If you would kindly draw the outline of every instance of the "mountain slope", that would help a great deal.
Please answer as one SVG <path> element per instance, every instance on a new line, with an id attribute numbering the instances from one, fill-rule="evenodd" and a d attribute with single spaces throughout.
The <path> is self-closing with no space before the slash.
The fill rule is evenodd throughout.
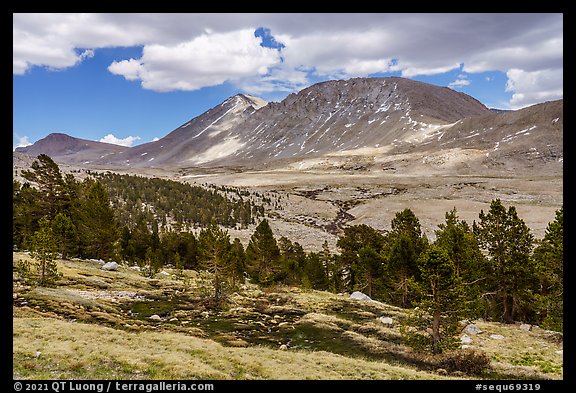
<path id="1" fill-rule="evenodd" d="M 52 133 L 30 146 L 16 148 L 15 152 L 26 154 L 32 156 L 37 156 L 40 154 L 46 154 L 56 161 L 73 164 L 89 164 L 108 156 L 124 153 L 131 148 L 108 143 L 92 141 L 74 137 L 61 133 Z"/>
<path id="2" fill-rule="evenodd" d="M 365 147 L 376 147 L 383 146 L 431 124 L 446 124 L 467 117 L 491 113 L 489 109 L 471 97 L 449 89 L 401 78 L 358 78 L 345 81 L 331 81 L 319 83 L 289 96 L 279 103 L 272 103 L 256 112 L 237 127 L 229 131 L 227 138 L 236 137 L 244 145 L 225 160 L 216 158 L 211 164 L 222 165 L 231 162 L 246 164 L 319 154 Z"/>
<path id="3" fill-rule="evenodd" d="M 53 134 L 29 147 L 16 150 L 31 155 L 46 153 L 59 162 L 115 168 L 176 168 L 238 166 L 253 168 L 272 165 L 277 167 L 325 157 L 360 156 L 367 153 L 369 160 L 381 163 L 383 168 L 399 167 L 398 161 L 417 161 L 429 166 L 446 169 L 456 161 L 449 157 L 458 156 L 456 167 L 470 171 L 478 164 L 491 169 L 531 168 L 538 163 L 546 163 L 554 172 L 562 168 L 563 154 L 563 100 L 550 102 L 515 111 L 496 111 L 489 109 L 472 97 L 448 88 L 397 77 L 361 78 L 321 82 L 288 96 L 279 103 L 268 103 L 258 98 L 242 94 L 231 97 L 219 105 L 192 119 L 157 141 L 129 148 L 78 139 L 61 134 Z"/>
<path id="4" fill-rule="evenodd" d="M 231 131 L 261 107 L 265 106 L 267 102 L 259 98 L 242 94 L 238 94 L 226 100 L 221 104 L 192 119 L 159 140 L 134 147 L 122 157 L 122 162 L 116 159 L 110 160 L 104 158 L 98 162 L 102 164 L 114 163 L 140 167 L 153 166 L 187 166 L 201 164 L 212 160 L 225 158 L 242 146 L 241 140 Z"/>

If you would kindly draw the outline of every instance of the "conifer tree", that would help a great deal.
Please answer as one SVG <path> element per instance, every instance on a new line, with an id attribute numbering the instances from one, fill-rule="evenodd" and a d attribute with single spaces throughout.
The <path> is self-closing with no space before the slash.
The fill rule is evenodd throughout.
<path id="1" fill-rule="evenodd" d="M 246 271 L 246 261 L 245 250 L 239 238 L 235 238 L 231 246 L 229 257 L 229 264 L 230 284 L 233 289 L 243 280 L 244 274 Z"/>
<path id="2" fill-rule="evenodd" d="M 84 252 L 86 256 L 105 260 L 111 258 L 114 252 L 114 243 L 118 237 L 118 227 L 114 216 L 114 212 L 111 208 L 107 191 L 101 183 L 92 179 L 88 178 L 83 181 L 83 188 L 80 211 L 80 220 L 78 228 L 81 239 Z"/>
<path id="3" fill-rule="evenodd" d="M 384 272 L 382 255 L 371 247 L 367 246 L 368 247 L 362 247 L 358 252 L 358 257 L 352 267 L 352 269 L 356 278 L 356 284 L 354 289 L 364 292 L 370 297 L 379 297 L 382 291 L 383 276 Z"/>
<path id="4" fill-rule="evenodd" d="M 37 281 L 38 285 L 47 287 L 55 285 L 60 276 L 57 269 L 57 265 L 55 261 L 57 255 L 56 248 L 57 250 L 56 240 L 53 233 L 51 225 L 47 218 L 43 217 L 39 223 L 39 228 L 33 236 L 31 244 L 31 256 L 37 260 Z"/>
<path id="5" fill-rule="evenodd" d="M 563 331 L 563 264 L 564 260 L 563 251 L 563 206 L 556 211 L 554 221 L 549 223 L 544 236 L 534 251 L 534 257 L 538 267 L 539 283 L 538 292 L 536 298 L 538 302 L 538 309 L 536 310 L 538 323 L 547 328 L 559 331 Z"/>
<path id="6" fill-rule="evenodd" d="M 280 260 L 280 251 L 275 238 L 267 220 L 264 218 L 256 228 L 252 236 L 246 249 L 246 258 L 248 271 L 252 278 L 258 283 L 265 285 L 272 285 L 276 280 L 278 275 L 281 271 Z"/>
<path id="7" fill-rule="evenodd" d="M 507 211 L 499 199 L 493 199 L 490 205 L 490 210 L 486 214 L 482 209 L 479 215 L 480 223 L 473 222 L 473 230 L 480 247 L 488 253 L 488 291 L 496 294 L 498 300 L 497 307 L 502 310 L 501 318 L 506 323 L 512 323 L 520 316 L 524 316 L 532 300 L 531 291 L 536 281 L 536 270 L 534 261 L 532 257 L 533 237 L 528 227 L 518 216 L 514 206 L 510 206 Z"/>
<path id="8" fill-rule="evenodd" d="M 215 307 L 220 307 L 226 300 L 230 286 L 229 281 L 231 275 L 230 256 L 230 252 L 231 246 L 228 232 L 220 229 L 214 219 L 209 226 L 201 231 L 198 236 L 198 240 L 200 245 L 200 266 L 202 267 L 212 275 L 213 294 L 212 299 Z"/>
<path id="9" fill-rule="evenodd" d="M 40 154 L 31 165 L 31 169 L 22 171 L 22 176 L 27 180 L 36 184 L 39 194 L 39 200 L 37 201 L 43 214 L 51 220 L 55 217 L 58 212 L 67 212 L 70 206 L 70 197 L 67 191 L 67 187 L 59 167 L 47 154 Z"/>
<path id="10" fill-rule="evenodd" d="M 439 229 L 435 231 L 436 239 L 434 244 L 446 251 L 454 266 L 454 272 L 457 278 L 461 279 L 463 284 L 462 290 L 465 294 L 470 313 L 480 313 L 482 305 L 480 302 L 482 299 L 481 295 L 482 287 L 485 283 L 487 276 L 487 262 L 481 251 L 471 228 L 466 221 L 458 219 L 457 210 L 454 208 L 445 214 L 445 222 L 438 225 Z"/>
<path id="11" fill-rule="evenodd" d="M 78 245 L 78 239 L 76 227 L 70 217 L 60 212 L 55 217 L 52 222 L 52 228 L 58 247 L 62 259 L 67 259 L 70 252 L 74 252 Z"/>
<path id="12" fill-rule="evenodd" d="M 461 281 L 456 273 L 454 264 L 446 251 L 436 245 L 432 245 L 420 255 L 417 261 L 420 275 L 419 281 L 414 284 L 421 295 L 416 303 L 418 307 L 409 321 L 413 328 L 404 327 L 403 331 L 408 332 L 415 328 L 412 334 L 407 335 L 409 342 L 417 347 L 428 349 L 434 353 L 440 353 L 445 350 L 458 348 L 458 340 L 456 336 L 459 331 L 458 321 L 465 315 L 465 307 Z"/>
<path id="13" fill-rule="evenodd" d="M 419 271 L 417 261 L 420 255 L 428 247 L 428 240 L 422 232 L 419 221 L 411 209 L 406 208 L 395 215 L 391 222 L 391 229 L 386 236 L 384 249 L 382 253 L 385 260 L 388 292 L 391 297 L 390 301 L 394 304 L 406 308 L 411 306 L 415 295 L 411 290 L 413 282 L 419 280 Z"/>
<path id="14" fill-rule="evenodd" d="M 382 251 L 385 241 L 384 236 L 377 230 L 365 224 L 361 224 L 345 228 L 344 233 L 337 241 L 337 247 L 342 251 L 336 262 L 336 275 L 343 281 L 342 284 L 344 290 L 350 291 L 367 286 L 366 279 L 374 275 L 378 269 L 377 264 L 382 261 L 373 254 Z M 364 258 L 360 263 L 360 249 L 365 249 Z M 368 276 L 365 275 L 358 277 L 359 272 L 365 273 L 370 272 Z M 367 258 L 368 253 L 372 254 L 372 258 Z"/>
<path id="15" fill-rule="evenodd" d="M 283 236 L 278 240 L 278 245 L 280 250 L 281 258 L 280 262 L 282 266 L 282 271 L 280 279 L 287 285 L 297 285 L 301 282 L 306 255 L 301 245 L 297 242 L 293 242 L 284 236 Z"/>

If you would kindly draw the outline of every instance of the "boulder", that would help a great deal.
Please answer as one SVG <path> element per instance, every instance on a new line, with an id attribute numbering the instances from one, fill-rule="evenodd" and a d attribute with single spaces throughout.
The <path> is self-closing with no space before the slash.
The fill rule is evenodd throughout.
<path id="1" fill-rule="evenodd" d="M 461 342 L 467 344 L 467 343 L 471 343 L 472 342 L 472 338 L 466 334 L 464 334 L 460 339 Z"/>
<path id="2" fill-rule="evenodd" d="M 476 325 L 472 324 L 468 324 L 464 329 L 464 332 L 474 335 L 482 333 L 482 329 L 481 331 Z"/>
<path id="3" fill-rule="evenodd" d="M 112 261 L 104 264 L 101 269 L 104 270 L 110 271 L 114 271 L 118 270 L 119 266 L 117 262 Z"/>
<path id="4" fill-rule="evenodd" d="M 159 321 L 161 320 L 161 317 L 158 315 L 155 314 L 151 316 L 150 315 L 149 319 Z"/>
<path id="5" fill-rule="evenodd" d="M 369 296 L 361 292 L 357 291 L 355 291 L 350 295 L 350 299 L 362 300 L 367 301 L 373 301 Z"/>
<path id="6" fill-rule="evenodd" d="M 492 339 L 501 340 L 505 338 L 504 336 L 497 334 L 491 334 L 489 337 Z"/>
<path id="7" fill-rule="evenodd" d="M 532 330 L 532 325 L 528 324 L 523 324 L 525 323 L 522 324 L 521 323 L 519 327 L 521 330 L 528 331 Z"/>
<path id="8" fill-rule="evenodd" d="M 386 325 L 392 325 L 394 323 L 392 318 L 388 317 L 379 317 L 378 320 L 382 323 Z"/>

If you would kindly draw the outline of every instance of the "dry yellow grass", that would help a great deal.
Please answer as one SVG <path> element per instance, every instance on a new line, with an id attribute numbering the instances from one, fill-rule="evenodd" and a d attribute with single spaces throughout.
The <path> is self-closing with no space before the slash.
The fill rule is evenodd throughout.
<path id="1" fill-rule="evenodd" d="M 132 333 L 101 326 L 71 322 L 48 318 L 19 317 L 14 319 L 14 333 L 13 348 L 15 361 L 14 378 L 54 379 L 92 377 L 129 379 L 133 378 L 172 379 L 377 379 L 385 380 L 396 379 L 441 379 L 446 378 L 435 374 L 389 364 L 385 362 L 349 358 L 335 354 L 321 351 L 290 350 L 284 351 L 261 347 L 237 348 L 223 346 L 213 341 L 171 332 L 150 332 Z"/>

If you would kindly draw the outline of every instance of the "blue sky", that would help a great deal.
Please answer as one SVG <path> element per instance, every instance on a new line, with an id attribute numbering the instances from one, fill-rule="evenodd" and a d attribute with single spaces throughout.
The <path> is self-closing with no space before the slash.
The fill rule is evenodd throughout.
<path id="1" fill-rule="evenodd" d="M 455 89 L 473 96 L 489 107 L 516 109 L 537 103 L 563 97 L 563 14 L 63 14 L 13 14 L 13 147 L 33 143 L 53 132 L 62 132 L 76 137 L 134 146 L 161 137 L 236 93 L 247 93 L 271 101 L 277 101 L 314 83 L 330 79 L 372 76 L 400 76 Z"/>

